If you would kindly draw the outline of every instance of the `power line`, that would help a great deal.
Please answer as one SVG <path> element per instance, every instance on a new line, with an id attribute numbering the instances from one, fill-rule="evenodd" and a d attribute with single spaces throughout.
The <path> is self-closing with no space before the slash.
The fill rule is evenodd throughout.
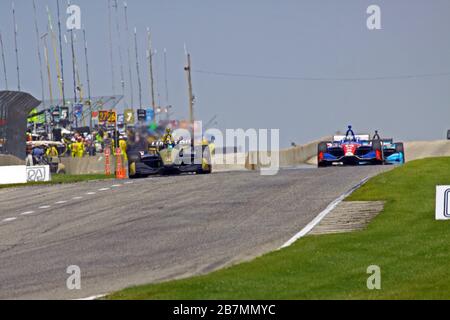
<path id="1" fill-rule="evenodd" d="M 267 75 L 255 74 L 233 73 L 200 70 L 192 70 L 196 73 L 214 76 L 241 78 L 259 79 L 268 80 L 279 80 L 302 81 L 367 81 L 390 80 L 419 79 L 424 78 L 445 77 L 450 76 L 450 72 L 434 73 L 415 74 L 403 75 L 379 76 L 375 77 L 312 77 L 290 76 Z"/>

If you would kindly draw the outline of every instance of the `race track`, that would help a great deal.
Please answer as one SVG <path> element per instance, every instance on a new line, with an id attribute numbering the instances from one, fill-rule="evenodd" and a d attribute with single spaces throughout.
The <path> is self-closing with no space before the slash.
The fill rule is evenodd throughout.
<path id="1" fill-rule="evenodd" d="M 182 176 L 160 177 L 131 181 L 104 181 L 58 186 L 34 187 L 0 190 L 0 299 L 64 299 L 81 298 L 109 292 L 130 286 L 208 272 L 227 265 L 252 258 L 280 247 L 308 223 L 331 202 L 366 177 L 387 169 L 382 167 L 359 167 L 355 168 L 299 169 L 282 170 L 277 176 L 264 177 L 255 172 L 238 172 L 218 173 L 206 176 Z M 66 270 L 71 264 L 81 267 L 82 290 L 69 291 L 66 286 L 67 275 Z"/>

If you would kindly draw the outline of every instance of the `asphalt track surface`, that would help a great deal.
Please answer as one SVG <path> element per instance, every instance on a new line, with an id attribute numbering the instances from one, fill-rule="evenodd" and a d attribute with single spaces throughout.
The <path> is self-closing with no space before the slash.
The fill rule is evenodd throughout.
<path id="1" fill-rule="evenodd" d="M 250 259 L 280 247 L 306 225 L 332 201 L 367 177 L 386 169 L 385 167 L 366 167 L 281 170 L 277 176 L 261 176 L 256 172 L 230 172 L 199 176 L 181 176 L 159 177 L 130 181 L 101 181 L 67 185 L 21 188 L 0 190 L 0 299 L 75 299 L 110 292 L 131 286 L 209 272 L 231 264 Z M 66 267 L 77 264 L 81 270 L 81 290 L 68 290 L 66 284 L 68 276 Z"/>

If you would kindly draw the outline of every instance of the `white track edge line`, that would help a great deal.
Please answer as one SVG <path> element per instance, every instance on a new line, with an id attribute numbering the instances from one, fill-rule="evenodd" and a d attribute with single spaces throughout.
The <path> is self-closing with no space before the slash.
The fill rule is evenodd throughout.
<path id="1" fill-rule="evenodd" d="M 101 295 L 96 295 L 85 298 L 77 299 L 74 300 L 81 301 L 89 301 L 96 300 L 100 298 L 106 297 L 108 295 L 106 294 L 99 294 Z"/>
<path id="2" fill-rule="evenodd" d="M 355 186 L 328 205 L 328 207 L 320 213 L 307 225 L 298 233 L 294 236 L 278 249 L 279 250 L 286 248 L 290 246 L 298 240 L 306 235 L 316 226 L 339 204 L 355 191 L 365 184 L 369 179 L 369 177 L 367 177 L 361 181 Z"/>

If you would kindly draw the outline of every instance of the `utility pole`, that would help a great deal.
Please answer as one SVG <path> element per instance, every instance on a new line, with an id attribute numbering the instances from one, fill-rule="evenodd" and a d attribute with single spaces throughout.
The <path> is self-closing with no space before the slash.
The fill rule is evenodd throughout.
<path id="1" fill-rule="evenodd" d="M 43 39 L 44 47 L 44 55 L 47 67 L 47 72 L 49 89 L 50 105 L 53 103 L 52 81 L 51 74 L 51 70 L 49 60 L 49 53 L 48 49 L 47 40 L 48 32 L 41 37 L 42 41 Z"/>
<path id="2" fill-rule="evenodd" d="M 113 48 L 112 29 L 112 19 L 111 4 L 111 0 L 108 0 L 108 16 L 109 32 L 109 36 L 110 56 L 111 70 L 112 88 L 112 92 L 114 96 L 116 95 L 115 84 L 115 80 L 114 61 Z"/>
<path id="3" fill-rule="evenodd" d="M 137 32 L 137 28 L 135 28 L 134 31 L 135 48 L 136 60 L 136 65 L 138 80 L 139 101 L 139 105 L 141 110 L 142 110 L 142 85 L 140 73 L 139 60 L 138 49 Z"/>
<path id="4" fill-rule="evenodd" d="M 170 107 L 171 109 L 169 95 L 168 81 L 168 77 L 167 58 L 167 51 L 165 47 L 164 50 L 164 74 L 165 90 L 166 108 L 166 120 L 170 120 Z"/>
<path id="5" fill-rule="evenodd" d="M 153 65 L 153 54 L 152 47 L 151 32 L 149 28 L 147 28 L 148 46 L 147 54 L 149 66 L 149 67 L 150 89 L 152 105 L 154 114 L 154 123 L 156 123 L 156 110 L 155 93 L 154 86 Z"/>
<path id="6" fill-rule="evenodd" d="M 75 114 L 75 104 L 77 104 L 77 92 L 76 75 L 75 58 L 74 41 L 74 37 L 73 30 L 70 30 L 71 44 L 72 67 L 73 85 L 74 100 L 72 105 L 72 109 L 73 117 L 75 121 L 75 126 L 78 127 L 78 119 Z"/>
<path id="7" fill-rule="evenodd" d="M 63 106 L 67 105 L 66 104 L 65 96 L 64 73 L 63 51 L 62 44 L 62 37 L 61 24 L 60 9 L 59 0 L 56 0 L 57 6 L 58 23 L 59 41 L 60 53 L 61 73 L 61 88 L 62 94 Z"/>
<path id="8" fill-rule="evenodd" d="M 168 49 L 164 48 L 164 76 L 165 86 L 165 90 L 166 106 L 169 106 L 170 104 L 169 94 L 168 81 L 168 75 L 167 56 L 167 50 Z"/>
<path id="9" fill-rule="evenodd" d="M 2 57 L 2 61 L 4 74 L 5 84 L 5 89 L 8 90 L 8 80 L 7 75 L 6 62 L 5 57 L 4 46 L 2 36 L 1 30 L 0 32 L 0 46 Z"/>
<path id="10" fill-rule="evenodd" d="M 120 66 L 121 85 L 122 91 L 122 95 L 125 96 L 125 88 L 124 71 L 123 58 L 122 54 L 121 35 L 119 17 L 118 1 L 114 0 L 115 13 L 116 21 L 116 27 L 118 39 L 119 60 Z"/>
<path id="11" fill-rule="evenodd" d="M 17 41 L 18 31 L 18 27 L 16 23 L 16 19 L 14 1 L 12 4 L 12 10 L 14 29 L 14 37 L 15 51 L 16 61 L 17 77 L 18 91 L 21 91 L 20 74 L 19 60 L 18 47 Z"/>
<path id="12" fill-rule="evenodd" d="M 37 47 L 37 52 L 39 64 L 40 77 L 41 85 L 41 89 L 42 103 L 45 108 L 45 98 L 44 85 L 43 66 L 41 53 L 40 46 L 40 40 L 38 24 L 37 19 L 37 13 L 35 0 L 33 0 L 34 21 L 36 35 Z"/>
<path id="13" fill-rule="evenodd" d="M 128 6 L 126 2 L 124 2 L 124 7 L 125 25 L 127 40 L 127 45 L 128 65 L 129 77 L 130 85 L 129 83 L 130 89 L 130 106 L 133 111 L 134 111 L 134 89 L 133 85 L 132 68 L 132 62 L 130 48 L 131 47 L 130 40 L 130 35 L 128 17 Z"/>
<path id="14" fill-rule="evenodd" d="M 89 112 L 90 130 L 92 133 L 92 126 L 93 128 L 92 119 L 92 102 L 90 82 L 89 68 L 88 57 L 88 48 L 86 36 L 86 31 L 87 30 L 83 29 L 84 41 L 85 54 L 86 70 L 86 74 L 88 90 L 88 94 Z"/>
<path id="15" fill-rule="evenodd" d="M 78 101 L 77 96 L 77 89 L 76 72 L 75 59 L 74 38 L 73 30 L 70 30 L 71 47 L 72 65 L 73 84 L 74 102 L 75 105 Z"/>
<path id="16" fill-rule="evenodd" d="M 191 70 L 192 72 L 191 61 L 191 56 L 188 52 L 187 55 L 187 65 L 185 69 L 187 75 L 188 85 L 189 104 L 189 108 L 190 122 L 192 127 L 192 131 L 194 128 L 194 97 L 192 83 L 192 77 Z"/>

